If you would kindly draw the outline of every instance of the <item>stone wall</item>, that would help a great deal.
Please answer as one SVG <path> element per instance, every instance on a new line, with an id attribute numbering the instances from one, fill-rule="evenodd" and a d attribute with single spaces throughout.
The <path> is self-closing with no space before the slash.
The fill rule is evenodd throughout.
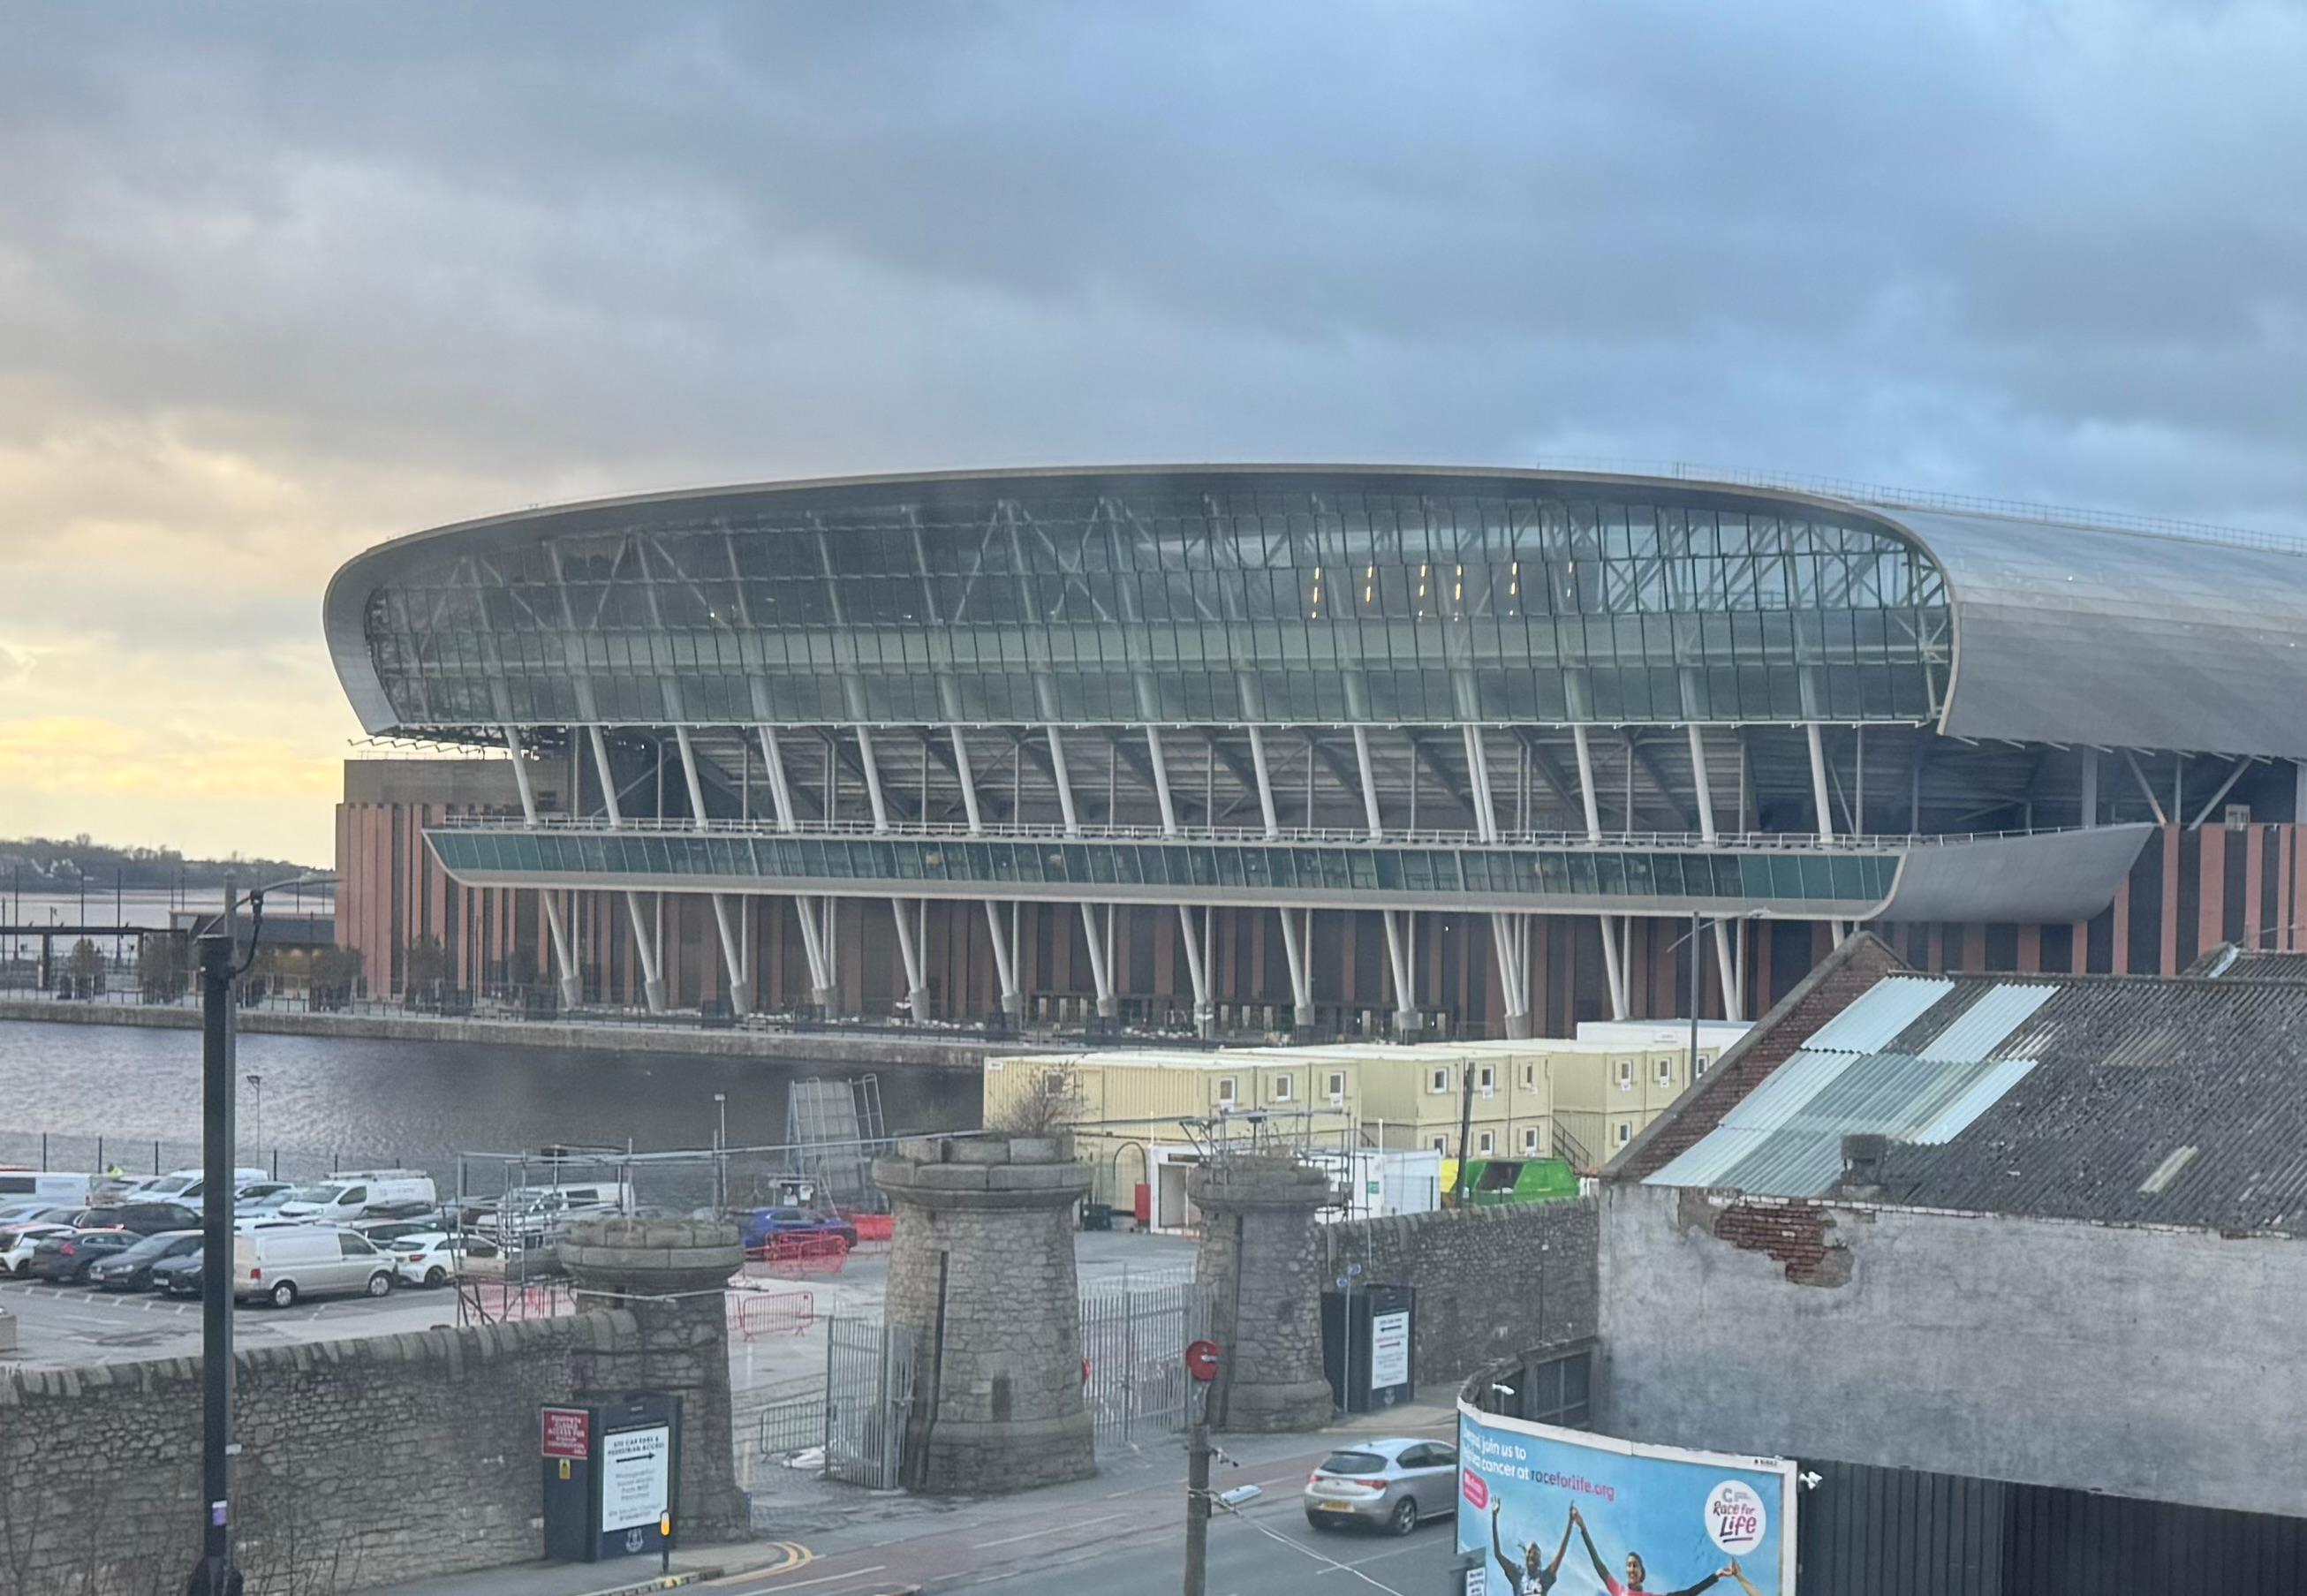
<path id="1" fill-rule="evenodd" d="M 1603 1427 L 1627 1438 L 1722 1451 L 1844 1461 L 2290 1515 L 2307 1514 L 2307 1488 L 2296 1469 L 2269 1460 L 2295 1458 L 2307 1420 L 2307 1239 L 1751 1197 L 1616 1185 L 1606 1190 L 1602 1243 Z"/>
<path id="2" fill-rule="evenodd" d="M 1592 1198 L 1479 1207 L 1336 1223 L 1320 1229 L 1321 1280 L 1330 1286 L 1351 1262 L 1363 1264 L 1362 1281 L 1412 1285 L 1418 1291 L 1413 1335 L 1414 1370 L 1420 1386 L 1440 1388 L 1493 1361 L 1529 1350 L 1582 1340 L 1596 1334 L 1598 1212 Z"/>
<path id="3" fill-rule="evenodd" d="M 490 1326 L 256 1349 L 238 1354 L 236 1542 L 250 1596 L 322 1596 L 383 1583 L 474 1570 L 536 1557 L 542 1543 L 536 1408 L 636 1382 L 644 1342 L 632 1315 L 615 1311 Z M 202 1389 L 199 1360 L 172 1359 L 0 1376 L 0 1592 L 60 1596 L 167 1596 L 182 1590 L 198 1552 Z"/>

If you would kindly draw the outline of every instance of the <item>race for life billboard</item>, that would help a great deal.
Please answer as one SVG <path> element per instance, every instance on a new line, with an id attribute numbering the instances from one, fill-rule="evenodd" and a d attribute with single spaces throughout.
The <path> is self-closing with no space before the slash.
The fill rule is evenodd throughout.
<path id="1" fill-rule="evenodd" d="M 1640 1444 L 1479 1412 L 1461 1403 L 1457 1549 L 1482 1557 L 1489 1591 L 1509 1596 L 1795 1596 L 1795 1464 L 1788 1460 L 1725 1455 Z"/>

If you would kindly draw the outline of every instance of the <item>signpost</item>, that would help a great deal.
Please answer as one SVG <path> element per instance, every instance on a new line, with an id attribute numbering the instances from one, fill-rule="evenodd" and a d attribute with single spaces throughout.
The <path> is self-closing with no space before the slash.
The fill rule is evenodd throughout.
<path id="1" fill-rule="evenodd" d="M 1211 1451 L 1205 1413 L 1208 1387 L 1219 1373 L 1220 1350 L 1216 1343 L 1205 1339 L 1190 1342 L 1185 1351 L 1185 1365 L 1197 1389 L 1188 1393 L 1189 1412 L 1186 1557 L 1183 1583 L 1184 1596 L 1205 1596 L 1206 1585 L 1207 1525 L 1211 1509 L 1210 1483 Z"/>
<path id="2" fill-rule="evenodd" d="M 590 1407 L 549 1406 L 540 1409 L 539 1431 L 544 1494 L 545 1556 L 556 1561 L 593 1561 L 658 1550 L 668 1566 L 678 1500 L 682 1437 L 680 1397 L 645 1392 Z"/>

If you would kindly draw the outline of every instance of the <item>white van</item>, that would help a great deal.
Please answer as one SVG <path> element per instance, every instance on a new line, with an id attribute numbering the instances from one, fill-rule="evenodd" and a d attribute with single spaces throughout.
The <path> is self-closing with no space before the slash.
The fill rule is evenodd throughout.
<path id="1" fill-rule="evenodd" d="M 357 1292 L 382 1298 L 393 1290 L 398 1261 L 354 1232 L 332 1228 L 304 1225 L 262 1229 L 236 1234 L 234 1239 L 233 1293 L 237 1300 L 267 1301 L 276 1308 L 288 1308 L 303 1298 Z"/>
<path id="2" fill-rule="evenodd" d="M 507 1248 L 532 1248 L 555 1238 L 570 1219 L 595 1214 L 631 1212 L 634 1200 L 630 1184 L 616 1180 L 572 1182 L 555 1186 L 511 1188 L 501 1202 L 486 1211 L 479 1227 Z"/>
<path id="3" fill-rule="evenodd" d="M 435 1184 L 429 1175 L 408 1170 L 339 1171 L 322 1181 L 298 1187 L 277 1211 L 283 1216 L 322 1223 L 347 1223 L 382 1209 L 429 1210 L 438 1203 Z"/>
<path id="4" fill-rule="evenodd" d="M 121 1193 L 120 1201 L 176 1201 L 197 1206 L 205 1190 L 205 1171 L 193 1167 L 133 1181 Z M 233 1172 L 235 1188 L 270 1178 L 270 1171 L 261 1166 L 236 1167 Z"/>
<path id="5" fill-rule="evenodd" d="M 63 1206 L 89 1206 L 92 1188 L 101 1184 L 101 1177 L 89 1174 L 0 1170 L 0 1207 L 30 1202 L 42 1202 Z"/>

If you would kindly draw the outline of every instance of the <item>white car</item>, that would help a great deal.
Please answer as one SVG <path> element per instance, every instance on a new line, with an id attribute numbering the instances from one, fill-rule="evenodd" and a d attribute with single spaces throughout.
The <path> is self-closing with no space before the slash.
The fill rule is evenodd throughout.
<path id="1" fill-rule="evenodd" d="M 31 1222 L 14 1226 L 0 1229 L 0 1274 L 21 1279 L 27 1275 L 32 1254 L 39 1241 L 47 1235 L 71 1227 L 50 1222 Z"/>
<path id="2" fill-rule="evenodd" d="M 401 1237 L 387 1244 L 385 1249 L 395 1258 L 399 1277 L 404 1283 L 431 1287 L 442 1286 L 463 1269 L 466 1260 L 494 1259 L 500 1255 L 497 1247 L 486 1239 L 441 1232 L 426 1232 Z"/>

